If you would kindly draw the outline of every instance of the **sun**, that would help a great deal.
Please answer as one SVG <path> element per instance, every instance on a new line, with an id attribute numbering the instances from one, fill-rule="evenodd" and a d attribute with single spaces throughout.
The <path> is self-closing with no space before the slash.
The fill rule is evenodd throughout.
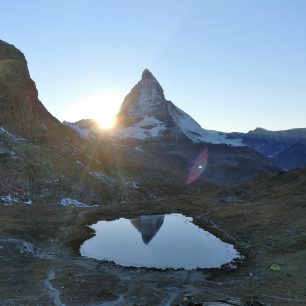
<path id="1" fill-rule="evenodd" d="M 101 129 L 111 129 L 115 126 L 116 122 L 116 114 L 118 113 L 122 99 L 122 95 L 112 92 L 101 92 L 92 94 L 88 97 L 79 100 L 74 106 L 73 113 L 75 118 L 77 118 L 75 121 L 82 119 L 88 119 L 86 118 L 94 119 L 98 124 Z"/>
<path id="2" fill-rule="evenodd" d="M 105 117 L 101 116 L 101 118 L 95 118 L 95 120 L 98 124 L 101 129 L 112 129 L 116 124 L 116 120 L 115 116 L 111 115 L 105 115 Z"/>

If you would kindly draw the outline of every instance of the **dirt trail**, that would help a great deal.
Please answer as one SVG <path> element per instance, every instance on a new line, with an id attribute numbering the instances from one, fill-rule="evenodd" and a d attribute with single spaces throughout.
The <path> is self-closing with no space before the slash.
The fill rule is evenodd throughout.
<path id="1" fill-rule="evenodd" d="M 55 279 L 55 274 L 54 270 L 50 269 L 47 273 L 47 277 L 44 282 L 44 287 L 52 300 L 55 306 L 66 306 L 65 304 L 61 302 L 60 295 L 60 291 L 55 288 L 52 284 L 51 281 Z"/>

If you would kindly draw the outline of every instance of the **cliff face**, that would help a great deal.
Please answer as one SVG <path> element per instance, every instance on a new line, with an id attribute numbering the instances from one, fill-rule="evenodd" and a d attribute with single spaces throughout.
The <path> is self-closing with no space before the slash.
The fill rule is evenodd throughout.
<path id="1" fill-rule="evenodd" d="M 50 114 L 39 100 L 36 86 L 29 73 L 25 57 L 22 52 L 12 45 L 0 40 L 0 126 L 10 129 L 28 139 L 35 141 L 51 140 L 56 137 L 61 129 L 66 129 L 57 119 Z"/>
<path id="2" fill-rule="evenodd" d="M 106 198 L 110 187 L 91 175 L 91 166 L 89 158 L 89 153 L 78 134 L 62 124 L 48 112 L 38 98 L 38 94 L 35 84 L 30 77 L 25 56 L 12 45 L 0 40 L 0 202 L 21 203 L 30 198 L 34 201 L 45 199 L 55 202 L 62 198 L 69 197 L 76 197 L 80 200 L 85 201 L 86 194 L 92 197 L 87 201 L 94 201 L 94 196 L 97 199 Z"/>

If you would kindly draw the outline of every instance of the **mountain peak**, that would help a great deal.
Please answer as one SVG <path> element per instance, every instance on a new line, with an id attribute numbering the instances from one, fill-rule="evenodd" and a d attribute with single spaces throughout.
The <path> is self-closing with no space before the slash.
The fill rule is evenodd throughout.
<path id="1" fill-rule="evenodd" d="M 151 72 L 151 71 L 146 68 L 142 73 L 142 75 L 141 79 L 138 84 L 139 85 L 142 87 L 142 90 L 149 91 L 147 90 L 151 91 L 152 89 L 156 89 L 163 97 L 163 90 L 161 86 L 155 77 Z M 164 97 L 163 98 L 164 100 Z"/>
<path id="2" fill-rule="evenodd" d="M 154 111 L 162 105 L 166 103 L 166 101 L 162 87 L 153 75 L 148 69 L 144 69 L 141 80 L 135 85 L 131 91 L 125 98 L 123 102 L 119 113 L 117 117 L 119 123 L 121 120 L 138 119 L 151 115 Z"/>
<path id="3" fill-rule="evenodd" d="M 142 79 L 147 79 L 145 80 L 151 79 L 156 80 L 156 79 L 152 73 L 146 68 L 142 73 Z"/>
<path id="4" fill-rule="evenodd" d="M 0 39 L 0 57 L 1 61 L 14 59 L 17 60 L 26 61 L 24 56 L 22 52 L 15 47 L 15 46 L 4 41 Z"/>
<path id="5" fill-rule="evenodd" d="M 220 133 L 216 131 L 209 131 L 205 130 L 190 116 L 170 101 L 165 98 L 163 90 L 160 84 L 149 70 L 145 69 L 142 74 L 141 80 L 134 86 L 129 94 L 125 98 L 117 115 L 116 119 L 117 123 L 114 135 L 119 138 L 131 138 L 143 140 L 148 139 L 167 139 L 167 141 L 176 141 L 181 140 L 195 143 L 198 142 L 221 143 L 228 144 L 235 146 L 242 146 L 240 139 L 227 139 L 226 135 Z"/>

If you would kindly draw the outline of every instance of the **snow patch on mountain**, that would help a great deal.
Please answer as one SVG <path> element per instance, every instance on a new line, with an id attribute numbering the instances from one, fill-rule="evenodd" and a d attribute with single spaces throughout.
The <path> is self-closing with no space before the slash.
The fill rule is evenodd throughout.
<path id="1" fill-rule="evenodd" d="M 173 121 L 174 125 L 179 131 L 194 143 L 202 142 L 216 144 L 226 144 L 232 146 L 245 146 L 242 141 L 242 139 L 228 138 L 226 134 L 215 131 L 207 130 L 203 129 L 192 117 L 177 107 L 172 102 L 168 101 L 167 107 L 170 117 Z M 112 136 L 119 138 L 132 138 L 140 140 L 155 139 L 162 137 L 163 133 L 167 131 L 168 128 L 166 124 L 152 116 L 145 116 L 142 120 L 129 127 L 122 127 L 118 128 L 112 132 Z M 137 116 L 139 116 L 138 112 Z"/>
<path id="2" fill-rule="evenodd" d="M 6 195 L 0 196 L 0 201 L 6 204 L 7 205 L 11 205 L 13 203 L 18 203 L 20 201 L 18 197 L 10 194 L 8 194 Z"/>
<path id="3" fill-rule="evenodd" d="M 115 129 L 112 133 L 116 138 L 133 138 L 141 140 L 145 140 L 151 138 L 157 138 L 161 136 L 162 132 L 166 130 L 166 127 L 164 123 L 152 116 L 145 116 L 144 118 L 130 127 L 122 128 Z"/>
<path id="4" fill-rule="evenodd" d="M 174 122 L 184 135 L 188 138 L 194 143 L 204 142 L 208 143 L 217 144 L 225 144 L 233 146 L 244 146 L 241 139 L 231 139 L 227 138 L 226 134 L 221 133 L 216 131 L 206 130 L 201 127 L 192 117 L 177 107 L 171 102 L 169 102 L 168 109 L 170 115 Z"/>
<path id="5" fill-rule="evenodd" d="M 228 136 L 226 134 L 215 131 L 209 130 L 204 130 L 203 135 L 202 142 L 210 143 L 215 144 L 224 144 L 235 147 L 239 147 L 246 146 L 240 138 L 228 138 Z"/>
<path id="6" fill-rule="evenodd" d="M 139 188 L 139 184 L 136 182 L 133 181 L 129 181 L 124 183 L 125 187 L 138 189 Z"/>
<path id="7" fill-rule="evenodd" d="M 143 148 L 139 145 L 138 145 L 134 147 L 134 150 L 140 152 L 144 152 Z"/>
<path id="8" fill-rule="evenodd" d="M 93 207 L 93 206 L 80 202 L 77 200 L 69 198 L 65 198 L 61 199 L 58 203 L 63 206 L 71 206 L 79 208 L 92 207 Z"/>
<path id="9" fill-rule="evenodd" d="M 32 201 L 33 200 L 29 199 L 28 200 L 23 202 L 23 203 L 28 205 L 32 205 Z"/>
<path id="10" fill-rule="evenodd" d="M 64 121 L 63 124 L 69 127 L 77 132 L 82 138 L 87 139 L 88 139 L 89 134 L 91 130 L 92 129 L 84 128 L 76 124 L 71 123 L 66 121 Z"/>
<path id="11" fill-rule="evenodd" d="M 19 197 L 17 195 L 7 194 L 5 195 L 0 196 L 0 202 L 4 203 L 6 205 L 12 205 L 14 203 L 23 203 L 28 205 L 32 205 L 32 201 L 33 200 L 29 199 L 25 201 L 21 201 Z"/>
<path id="12" fill-rule="evenodd" d="M 0 239 L 0 242 L 6 246 L 1 245 L 3 246 L 1 247 L 6 249 L 11 247 L 12 246 L 16 247 L 20 254 L 34 255 L 38 255 L 40 254 L 40 250 L 31 243 L 24 240 L 18 239 L 9 238 L 7 239 Z"/>
<path id="13" fill-rule="evenodd" d="M 90 171 L 89 174 L 95 177 L 101 181 L 106 184 L 112 184 L 113 182 L 111 178 L 105 174 L 101 172 L 95 171 Z"/>

